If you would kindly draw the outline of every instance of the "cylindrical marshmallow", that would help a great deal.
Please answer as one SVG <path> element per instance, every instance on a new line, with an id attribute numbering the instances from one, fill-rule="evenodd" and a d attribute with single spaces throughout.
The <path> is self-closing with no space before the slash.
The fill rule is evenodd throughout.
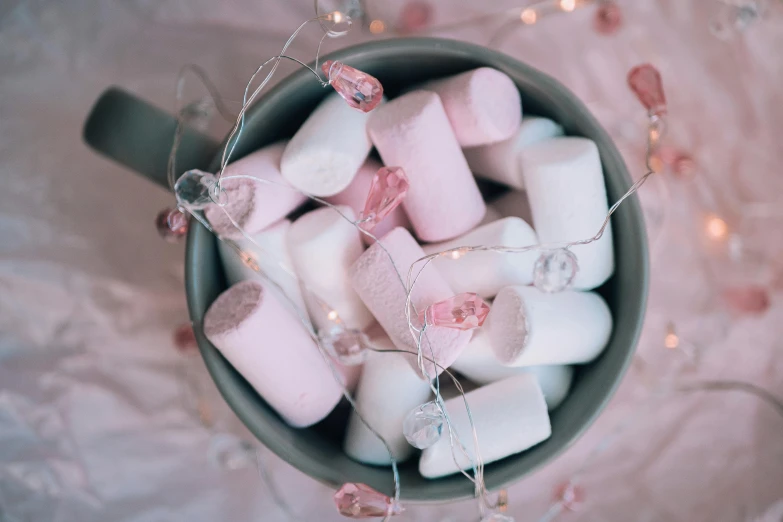
<path id="1" fill-rule="evenodd" d="M 499 211 L 494 207 L 490 203 L 486 207 L 485 217 L 484 217 L 478 226 L 481 226 L 492 222 L 502 218 L 503 217 Z"/>
<path id="2" fill-rule="evenodd" d="M 425 254 L 408 231 L 402 228 L 395 228 L 375 244 L 368 248 L 350 269 L 350 276 L 353 287 L 398 349 L 417 354 L 417 343 L 409 327 L 406 315 L 406 288 L 403 281 L 407 281 L 407 276 L 410 266 Z M 428 327 L 421 343 L 422 355 L 438 364 L 438 373 L 451 364 L 470 340 L 471 332 L 441 327 Z M 411 303 L 420 314 L 427 306 L 456 295 L 431 263 L 421 273 L 411 293 Z M 405 359 L 420 373 L 416 355 L 408 354 Z M 434 378 L 436 366 L 425 360 L 425 369 L 430 376 Z M 414 268 L 414 278 L 424 264 L 419 262 Z M 412 317 L 414 325 L 419 324 L 413 312 Z"/>
<path id="3" fill-rule="evenodd" d="M 526 221 L 527 223 L 534 224 L 528 198 L 526 192 L 522 190 L 511 190 L 502 196 L 492 201 L 488 208 L 493 208 L 503 217 L 518 217 Z"/>
<path id="4" fill-rule="evenodd" d="M 286 143 L 278 143 L 259 150 L 229 165 L 224 172 L 224 178 L 221 185 L 225 192 L 225 206 L 209 205 L 204 212 L 207 219 L 218 235 L 234 239 L 244 238 L 243 234 L 232 224 L 231 218 L 249 235 L 255 234 L 284 217 L 308 199 L 288 184 L 280 173 L 280 160 Z M 253 177 L 270 182 L 256 181 L 245 178 L 226 179 L 237 175 Z"/>
<path id="5" fill-rule="evenodd" d="M 403 421 L 409 412 L 427 401 L 430 395 L 430 384 L 420 378 L 400 353 L 382 353 L 372 352 L 365 363 L 355 397 L 358 412 L 369 424 L 388 444 L 397 462 L 405 461 L 413 452 L 414 448 L 408 443 L 403 434 Z M 391 461 L 386 447 L 362 422 L 356 412 L 352 412 L 348 425 L 346 438 L 344 442 L 344 450 L 351 458 L 367 464 L 378 465 L 389 465 Z M 394 346 L 388 338 L 374 339 L 375 347 L 385 350 L 393 350 Z"/>
<path id="6" fill-rule="evenodd" d="M 482 459 L 485 464 L 493 462 L 523 451 L 543 441 L 551 435 L 551 427 L 546 405 L 540 386 L 532 374 L 522 374 L 484 386 L 466 394 L 478 440 Z M 447 426 L 443 426 L 443 434 L 437 443 L 423 451 L 419 464 L 419 471 L 425 478 L 438 478 L 472 468 L 471 461 L 476 462 L 476 454 L 470 420 L 462 397 L 456 397 L 445 402 L 452 426 L 470 458 L 466 457 L 458 447 L 451 448 Z M 460 468 L 455 465 L 455 458 Z"/>
<path id="7" fill-rule="evenodd" d="M 458 141 L 462 147 L 470 147 L 497 142 L 510 138 L 519 127 L 522 114 L 522 109 L 519 91 L 511 78 L 496 69 L 483 67 L 439 80 L 426 83 L 420 88 L 437 93 L 441 99 L 445 110 Z"/>
<path id="8" fill-rule="evenodd" d="M 287 241 L 287 235 L 291 222 L 286 218 L 251 236 L 252 242 L 244 238 L 234 241 L 242 250 L 254 255 L 255 261 L 261 270 L 257 272 L 245 264 L 234 249 L 222 240 L 218 244 L 218 249 L 229 286 L 245 280 L 255 280 L 265 282 L 267 278 L 275 284 L 269 287 L 274 291 L 280 290 L 299 314 L 307 318 L 307 310 L 288 250 Z"/>
<path id="9" fill-rule="evenodd" d="M 535 375 L 542 390 L 549 412 L 559 406 L 568 394 L 573 376 L 573 367 L 564 365 L 557 365 L 518 367 L 504 366 L 496 357 L 491 347 L 488 334 L 483 328 L 475 331 L 469 345 L 452 365 L 451 369 L 455 370 L 477 384 L 484 385 L 523 373 L 531 373 Z"/>
<path id="10" fill-rule="evenodd" d="M 314 323 L 323 327 L 325 317 L 331 310 L 335 310 L 341 319 L 348 327 L 363 330 L 375 321 L 352 287 L 347 271 L 364 250 L 359 230 L 334 209 L 326 207 L 314 210 L 302 216 L 291 225 L 288 234 L 288 247 L 294 267 L 305 289 L 305 300 L 308 304 Z M 350 207 L 340 205 L 339 210 L 352 221 L 356 219 L 354 212 Z M 313 297 L 311 293 L 331 308 L 325 311 Z"/>
<path id="11" fill-rule="evenodd" d="M 371 146 L 366 130 L 369 114 L 352 108 L 336 93 L 326 97 L 312 113 L 287 145 L 281 159 L 281 170 L 283 177 L 300 190 L 315 196 L 331 196 L 346 188 L 368 156 Z"/>
<path id="12" fill-rule="evenodd" d="M 563 128 L 552 120 L 538 117 L 528 117 L 523 119 L 521 124 L 514 135 L 507 140 L 482 146 L 465 148 L 463 152 L 473 173 L 479 176 L 490 179 L 517 189 L 524 189 L 524 182 L 518 159 L 519 152 L 524 148 L 547 139 L 563 135 Z"/>
<path id="13" fill-rule="evenodd" d="M 338 194 L 324 199 L 328 202 L 335 205 L 346 205 L 352 208 L 357 216 L 363 211 L 369 194 L 371 184 L 374 176 L 383 165 L 370 157 L 359 170 L 350 185 Z M 380 238 L 394 228 L 398 227 L 409 228 L 410 224 L 402 206 L 398 207 L 372 229 L 372 234 Z M 362 234 L 362 239 L 368 245 L 374 242 L 369 236 Z"/>
<path id="14" fill-rule="evenodd" d="M 244 281 L 229 288 L 215 300 L 205 314 L 203 326 L 205 335 L 234 367 L 287 423 L 295 427 L 307 427 L 325 418 L 342 398 L 342 389 L 335 379 L 331 369 L 314 342 L 300 322 L 258 281 Z"/>
<path id="15" fill-rule="evenodd" d="M 494 301 L 484 326 L 488 331 L 493 351 L 500 362 L 510 366 L 524 366 L 586 363 L 595 359 L 604 349 L 612 333 L 612 316 L 607 304 L 598 294 L 590 292 L 564 291 L 557 293 L 546 293 L 534 287 L 514 286 L 505 288 L 499 292 Z"/>
<path id="16" fill-rule="evenodd" d="M 406 212 L 418 237 L 425 241 L 443 241 L 460 235 L 475 227 L 484 218 L 485 204 L 452 130 L 440 99 L 436 94 L 426 91 L 415 91 L 397 98 L 375 110 L 371 115 L 368 125 L 369 133 L 385 165 L 402 166 L 408 177 L 410 185 L 403 203 Z"/>
<path id="17" fill-rule="evenodd" d="M 494 297 L 503 287 L 514 285 L 526 285 L 532 283 L 534 265 L 541 252 L 534 250 L 521 253 L 506 253 L 486 251 L 469 252 L 457 259 L 453 259 L 449 256 L 439 257 L 433 260 L 439 271 L 455 293 L 472 292 L 486 298 Z M 460 237 L 447 242 L 425 245 L 423 249 L 427 255 L 461 247 L 484 246 L 498 246 L 521 247 L 538 244 L 534 230 L 521 218 L 509 217 L 479 227 Z"/>
<path id="18" fill-rule="evenodd" d="M 601 162 L 596 144 L 589 139 L 573 137 L 562 137 L 552 139 L 526 148 L 520 151 L 519 159 L 532 212 L 534 226 L 541 243 L 548 243 L 583 240 L 595 236 L 604 221 L 608 211 L 607 196 Z M 611 226 L 608 226 L 600 240 L 589 244 L 576 246 L 571 249 L 578 259 L 579 270 L 574 281 L 574 288 L 582 290 L 596 288 L 605 282 L 614 272 L 614 252 Z"/>

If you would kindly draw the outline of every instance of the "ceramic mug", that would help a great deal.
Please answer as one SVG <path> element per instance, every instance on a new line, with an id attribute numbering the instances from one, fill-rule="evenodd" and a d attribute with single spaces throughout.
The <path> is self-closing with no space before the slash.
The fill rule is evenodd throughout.
<path id="1" fill-rule="evenodd" d="M 346 482 L 361 482 L 390 495 L 393 488 L 391 470 L 354 462 L 341 450 L 348 410 L 339 407 L 328 419 L 309 429 L 293 429 L 278 416 L 203 335 L 201 324 L 206 309 L 227 286 L 213 235 L 193 220 L 186 245 L 186 288 L 189 310 L 202 356 L 215 383 L 236 414 L 265 446 L 306 474 L 335 488 Z M 647 296 L 648 256 L 642 214 L 636 196 L 625 201 L 612 218 L 616 272 L 600 290 L 613 314 L 614 330 L 606 351 L 593 363 L 577 367 L 571 392 L 559 408 L 551 413 L 552 437 L 535 447 L 486 466 L 484 477 L 489 490 L 505 487 L 550 461 L 574 442 L 598 416 L 615 391 L 632 358 L 642 325 Z M 600 152 L 610 203 L 619 199 L 632 182 L 620 154 L 607 134 L 579 100 L 556 80 L 500 52 L 463 42 L 428 38 L 407 38 L 372 42 L 345 49 L 325 57 L 343 62 L 378 77 L 390 99 L 412 84 L 485 66 L 493 67 L 509 75 L 520 90 L 525 114 L 544 116 L 561 123 L 568 135 L 583 136 L 595 141 Z M 166 164 L 175 126 L 174 117 L 118 89 L 111 88 L 98 100 L 85 125 L 84 140 L 98 151 L 167 187 Z M 233 156 L 235 160 L 265 145 L 292 136 L 322 98 L 333 91 L 318 84 L 311 72 L 301 68 L 274 87 L 248 111 L 244 130 Z M 413 458 L 400 466 L 402 501 L 447 501 L 474 496 L 473 485 L 460 474 L 432 480 L 423 478 L 417 471 L 418 458 Z M 208 138 L 188 130 L 177 155 L 180 171 L 195 168 L 216 172 L 220 148 Z"/>

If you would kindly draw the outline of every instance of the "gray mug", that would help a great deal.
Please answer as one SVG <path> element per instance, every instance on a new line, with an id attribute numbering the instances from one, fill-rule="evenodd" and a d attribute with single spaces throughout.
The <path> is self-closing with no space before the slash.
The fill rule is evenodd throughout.
<path id="1" fill-rule="evenodd" d="M 213 237 L 202 225 L 193 222 L 186 243 L 186 288 L 189 310 L 202 356 L 223 397 L 258 440 L 300 471 L 335 488 L 346 482 L 360 482 L 391 495 L 393 487 L 391 470 L 354 462 L 341 449 L 348 412 L 344 405 L 318 425 L 305 429 L 292 429 L 275 413 L 203 335 L 201 325 L 206 309 L 227 286 Z M 642 214 L 636 196 L 623 203 L 613 217 L 616 272 L 600 290 L 611 308 L 615 328 L 608 346 L 597 360 L 576 369 L 572 390 L 560 407 L 551 413 L 552 437 L 531 449 L 486 466 L 484 477 L 489 490 L 505 487 L 550 461 L 573 443 L 597 417 L 613 395 L 631 361 L 643 323 L 648 283 L 648 254 Z M 632 183 L 623 161 L 609 136 L 578 99 L 554 79 L 502 53 L 464 42 L 426 38 L 408 38 L 372 42 L 344 49 L 325 58 L 342 61 L 377 77 L 390 98 L 412 84 L 484 66 L 494 67 L 512 77 L 521 92 L 525 114 L 549 117 L 562 125 L 568 135 L 584 136 L 596 142 L 601 155 L 610 203 L 622 196 Z M 99 99 L 85 123 L 84 140 L 99 152 L 166 186 L 166 165 L 175 127 L 174 117 L 118 89 L 112 87 Z M 263 146 L 293 135 L 317 104 L 332 90 L 323 88 L 304 67 L 280 82 L 250 109 L 233 158 L 238 159 Z M 402 501 L 449 501 L 473 496 L 474 486 L 460 474 L 432 480 L 419 476 L 416 457 L 400 466 Z M 219 146 L 211 140 L 188 129 L 178 153 L 179 169 L 199 168 L 214 172 L 219 162 Z"/>

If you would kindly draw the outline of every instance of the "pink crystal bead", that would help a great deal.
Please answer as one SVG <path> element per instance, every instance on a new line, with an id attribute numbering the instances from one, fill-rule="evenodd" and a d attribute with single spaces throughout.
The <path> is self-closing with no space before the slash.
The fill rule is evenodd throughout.
<path id="1" fill-rule="evenodd" d="M 649 64 L 644 64 L 634 68 L 629 72 L 628 79 L 628 84 L 644 107 L 648 110 L 651 115 L 661 116 L 666 114 L 667 110 L 665 97 L 661 78 L 660 74 L 656 68 Z"/>
<path id="2" fill-rule="evenodd" d="M 382 100 L 383 88 L 379 81 L 374 77 L 361 71 L 337 61 L 328 60 L 322 64 L 322 70 L 327 77 L 329 83 L 351 107 L 367 112 L 373 110 Z"/>
<path id="3" fill-rule="evenodd" d="M 371 231 L 396 208 L 399 206 L 407 193 L 409 186 L 409 181 L 402 167 L 381 167 L 373 178 L 365 206 L 359 217 L 361 228 L 369 232 Z"/>
<path id="4" fill-rule="evenodd" d="M 605 0 L 598 6 L 595 14 L 594 23 L 595 30 L 599 33 L 607 35 L 615 33 L 622 26 L 622 12 L 617 3 L 611 0 Z"/>
<path id="5" fill-rule="evenodd" d="M 475 293 L 462 293 L 429 306 L 422 314 L 421 320 L 428 325 L 451 328 L 462 330 L 469 330 L 482 326 L 490 310 L 488 304 Z"/>
<path id="6" fill-rule="evenodd" d="M 334 500 L 340 514 L 347 517 L 356 519 L 367 518 L 392 516 L 400 514 L 403 510 L 400 505 L 396 503 L 389 497 L 377 491 L 362 483 L 346 483 L 334 494 Z"/>
<path id="7" fill-rule="evenodd" d="M 585 492 L 583 488 L 570 482 L 566 482 L 559 485 L 555 490 L 555 495 L 554 499 L 564 508 L 570 511 L 578 511 L 583 505 L 585 501 Z"/>
<path id="8" fill-rule="evenodd" d="M 402 9 L 398 26 L 398 30 L 403 33 L 414 33 L 426 29 L 430 24 L 432 16 L 432 8 L 429 3 L 422 1 L 410 1 Z"/>
<path id="9" fill-rule="evenodd" d="M 189 217 L 177 208 L 167 208 L 160 211 L 156 218 L 156 227 L 160 236 L 167 241 L 173 243 L 180 241 L 187 233 L 189 225 Z"/>
<path id="10" fill-rule="evenodd" d="M 173 337 L 174 344 L 176 348 L 180 353 L 187 354 L 195 352 L 197 348 L 197 342 L 191 323 L 186 323 L 177 327 L 174 332 Z"/>
<path id="11" fill-rule="evenodd" d="M 750 286 L 729 288 L 724 290 L 722 295 L 725 302 L 731 309 L 740 314 L 755 315 L 764 313 L 770 306 L 770 298 L 767 289 L 761 286 L 751 285 Z"/>

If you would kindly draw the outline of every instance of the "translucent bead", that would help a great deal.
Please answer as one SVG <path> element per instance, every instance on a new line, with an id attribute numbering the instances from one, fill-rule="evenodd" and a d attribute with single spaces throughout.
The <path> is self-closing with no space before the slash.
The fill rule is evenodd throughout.
<path id="1" fill-rule="evenodd" d="M 317 13 L 319 17 L 319 23 L 326 33 L 331 37 L 341 36 L 349 31 L 354 20 L 360 20 L 363 15 L 360 0 L 316 0 L 315 4 Z"/>
<path id="2" fill-rule="evenodd" d="M 337 324 L 319 331 L 319 339 L 324 350 L 336 361 L 346 366 L 353 366 L 362 364 L 365 360 L 370 342 L 368 337 L 362 332 L 358 330 L 345 328 L 342 324 Z"/>
<path id="3" fill-rule="evenodd" d="M 506 515 L 502 513 L 494 513 L 484 518 L 483 518 L 481 522 L 515 522 L 514 518 L 510 516 Z"/>
<path id="4" fill-rule="evenodd" d="M 629 86 L 642 104 L 648 111 L 652 115 L 661 116 L 666 114 L 667 110 L 666 101 L 660 74 L 656 68 L 649 64 L 644 64 L 633 68 L 630 72 L 627 79 Z"/>
<path id="5" fill-rule="evenodd" d="M 709 26 L 711 33 L 718 38 L 724 40 L 729 40 L 746 31 L 748 27 L 760 20 L 763 16 L 766 6 L 766 2 L 759 0 L 741 0 L 738 2 L 730 2 L 724 1 L 715 2 L 717 9 L 710 21 Z"/>
<path id="6" fill-rule="evenodd" d="M 398 30 L 403 33 L 412 33 L 424 30 L 430 25 L 432 17 L 432 6 L 427 2 L 419 0 L 414 0 L 406 3 L 401 12 L 398 26 Z"/>
<path id="7" fill-rule="evenodd" d="M 765 287 L 757 285 L 748 285 L 728 288 L 723 291 L 722 296 L 728 307 L 736 313 L 744 315 L 757 315 L 762 314 L 768 310 L 770 306 L 770 298 L 768 290 Z"/>
<path id="8" fill-rule="evenodd" d="M 160 237 L 168 242 L 175 243 L 181 241 L 187 234 L 189 226 L 189 216 L 177 208 L 167 208 L 160 211 L 156 218 L 156 228 Z"/>
<path id="9" fill-rule="evenodd" d="M 430 305 L 421 315 L 420 320 L 428 325 L 463 330 L 470 330 L 482 326 L 491 309 L 488 304 L 475 293 L 462 293 Z"/>
<path id="10" fill-rule="evenodd" d="M 365 206 L 359 217 L 362 229 L 370 232 L 386 217 L 401 204 L 409 188 L 408 179 L 402 167 L 382 167 L 373 177 Z"/>
<path id="11" fill-rule="evenodd" d="M 213 202 L 220 205 L 225 204 L 225 192 L 219 188 L 216 175 L 196 169 L 185 172 L 175 183 L 174 191 L 179 205 L 192 210 L 199 210 L 203 209 Z"/>
<path id="12" fill-rule="evenodd" d="M 569 249 L 558 249 L 543 252 L 534 265 L 534 283 L 535 287 L 544 292 L 553 293 L 564 291 L 571 286 L 578 271 L 578 262 L 576 257 Z"/>
<path id="13" fill-rule="evenodd" d="M 374 109 L 381 101 L 383 93 L 383 88 L 379 81 L 374 77 L 359 70 L 337 61 L 328 60 L 322 64 L 322 71 L 326 75 L 328 82 L 349 105 L 364 112 L 368 112 Z"/>
<path id="14" fill-rule="evenodd" d="M 582 507 L 585 501 L 585 492 L 583 488 L 569 481 L 561 484 L 555 488 L 554 499 L 564 508 L 570 511 L 577 511 Z"/>
<path id="15" fill-rule="evenodd" d="M 174 332 L 173 337 L 175 347 L 180 353 L 187 354 L 195 353 L 198 347 L 194 331 L 192 325 L 188 322 L 177 327 Z"/>
<path id="16" fill-rule="evenodd" d="M 622 25 L 622 12 L 617 3 L 611 0 L 605 0 L 600 3 L 596 10 L 594 21 L 594 27 L 597 32 L 602 34 L 609 35 L 615 33 Z"/>
<path id="17" fill-rule="evenodd" d="M 407 441 L 413 446 L 419 449 L 425 449 L 433 445 L 440 439 L 444 421 L 443 415 L 439 407 L 436 402 L 432 401 L 421 405 L 408 413 L 403 422 L 403 433 Z"/>
<path id="18" fill-rule="evenodd" d="M 333 497 L 337 508 L 340 514 L 346 517 L 356 519 L 393 516 L 399 514 L 403 511 L 402 507 L 386 495 L 377 491 L 362 483 L 347 483 L 342 485 Z"/>
<path id="19" fill-rule="evenodd" d="M 255 463 L 255 451 L 251 443 L 228 433 L 220 433 L 215 435 L 211 438 L 208 452 L 210 459 L 214 465 L 223 470 L 236 470 L 245 468 Z"/>

